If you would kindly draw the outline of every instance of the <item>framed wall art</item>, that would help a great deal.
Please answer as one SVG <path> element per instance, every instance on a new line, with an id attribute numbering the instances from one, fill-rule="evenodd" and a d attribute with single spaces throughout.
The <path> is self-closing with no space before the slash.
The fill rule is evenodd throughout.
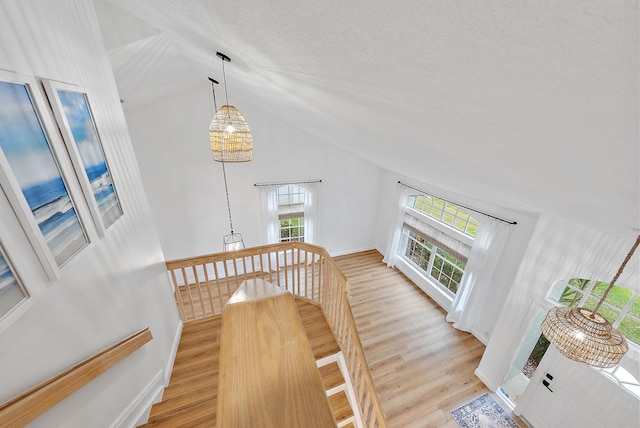
<path id="1" fill-rule="evenodd" d="M 22 284 L 19 277 L 18 277 L 8 259 L 1 246 L 0 248 L 0 320 L 3 320 L 7 314 L 23 301 L 28 298 L 28 294 Z"/>
<path id="2" fill-rule="evenodd" d="M 0 183 L 37 254 L 52 279 L 60 277 L 60 268 L 90 243 L 60 165 L 62 159 L 56 156 L 56 147 L 58 153 L 65 150 L 56 135 L 48 132 L 57 126 L 46 112 L 45 100 L 40 94 L 33 78 L 9 72 L 0 72 Z"/>
<path id="3" fill-rule="evenodd" d="M 42 81 L 68 151 L 90 209 L 93 218 L 101 235 L 119 218 L 124 214 L 115 188 L 110 170 L 91 109 L 86 91 L 79 86 L 48 80 Z"/>

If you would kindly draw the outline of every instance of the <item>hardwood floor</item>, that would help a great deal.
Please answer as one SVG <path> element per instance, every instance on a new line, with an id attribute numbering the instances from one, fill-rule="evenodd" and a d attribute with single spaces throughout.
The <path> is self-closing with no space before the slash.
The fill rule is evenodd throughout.
<path id="1" fill-rule="evenodd" d="M 193 428 L 198 427 L 214 428 L 216 425 L 219 355 L 222 316 L 217 316 L 189 322 L 184 325 L 169 385 L 164 392 L 162 401 L 156 404 L 152 408 L 148 423 L 142 426 L 146 428 L 155 427 L 164 427 L 168 428 L 185 427 Z M 340 349 L 319 307 L 296 298 L 296 306 L 316 360 L 335 354 Z M 346 419 L 352 415 L 346 396 L 342 393 L 332 398 L 331 403 L 338 420 Z M 335 373 L 336 366 L 326 366 L 320 371 L 327 374 L 322 379 L 329 384 L 327 389 L 334 388 L 337 382 L 344 382 L 341 375 Z"/>
<path id="2" fill-rule="evenodd" d="M 351 283 L 351 306 L 372 375 L 390 428 L 458 427 L 449 412 L 484 392 L 490 392 L 474 374 L 485 348 L 483 344 L 471 334 L 454 329 L 445 320 L 446 313 L 401 273 L 382 264 L 382 255 L 375 250 L 334 258 Z"/>
<path id="3" fill-rule="evenodd" d="M 472 335 L 455 329 L 446 322 L 444 311 L 401 273 L 381 263 L 382 256 L 375 250 L 335 258 L 337 263 L 351 283 L 351 306 L 372 375 L 390 428 L 458 427 L 448 412 L 484 392 L 490 392 L 474 374 L 484 350 L 484 345 Z M 220 334 L 220 316 L 185 324 L 169 387 L 165 391 L 163 401 L 154 406 L 148 427 L 215 427 L 215 413 L 217 402 L 217 364 Z M 337 351 L 335 340 L 320 333 L 325 329 L 317 325 L 325 319 L 312 305 L 296 299 L 299 312 L 316 358 L 322 358 Z M 328 388 L 335 383 L 335 367 L 326 367 L 320 371 L 328 374 L 323 378 Z M 334 404 L 334 411 L 339 413 L 342 406 Z"/>

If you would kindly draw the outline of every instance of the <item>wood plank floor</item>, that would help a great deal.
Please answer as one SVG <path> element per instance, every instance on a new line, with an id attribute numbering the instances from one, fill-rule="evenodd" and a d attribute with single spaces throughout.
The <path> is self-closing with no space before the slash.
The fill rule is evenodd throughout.
<path id="1" fill-rule="evenodd" d="M 399 271 L 386 267 L 379 252 L 374 250 L 335 258 L 336 262 L 351 283 L 351 304 L 360 337 L 388 424 L 389 428 L 458 427 L 449 412 L 484 392 L 490 392 L 474 374 L 485 348 L 483 344 L 472 335 L 455 329 L 446 322 L 444 310 L 419 289 Z"/>
<path id="2" fill-rule="evenodd" d="M 149 422 L 141 427 L 164 427 L 169 428 L 184 427 L 194 428 L 199 427 L 214 428 L 216 424 L 218 385 L 219 352 L 222 316 L 215 316 L 185 323 L 179 345 L 169 385 L 164 392 L 162 401 L 152 407 Z M 296 305 L 316 360 L 335 354 L 340 350 L 320 308 L 300 299 L 296 299 Z M 334 411 L 344 413 L 344 400 L 338 400 L 334 405 Z"/>
<path id="3" fill-rule="evenodd" d="M 381 262 L 382 256 L 375 250 L 335 258 L 337 263 L 351 283 L 351 304 L 361 340 L 387 420 L 389 428 L 458 427 L 448 412 L 483 392 L 490 392 L 474 374 L 485 348 L 473 335 L 453 329 L 445 320 L 445 312 L 402 274 L 396 270 L 388 268 Z M 217 402 L 217 365 L 221 318 L 215 317 L 185 324 L 169 387 L 165 390 L 164 401 L 154 406 L 148 427 L 215 427 L 215 413 Z M 335 352 L 337 346 L 333 338 L 324 340 L 318 336 L 318 312 L 305 302 L 297 300 L 298 308 L 316 357 L 321 358 Z"/>

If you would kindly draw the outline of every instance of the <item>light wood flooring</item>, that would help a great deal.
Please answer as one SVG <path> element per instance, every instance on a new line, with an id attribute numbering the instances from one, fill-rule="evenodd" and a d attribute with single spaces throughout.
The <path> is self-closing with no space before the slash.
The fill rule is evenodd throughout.
<path id="1" fill-rule="evenodd" d="M 374 250 L 335 258 L 336 262 L 352 284 L 350 302 L 360 337 L 388 424 L 388 428 L 458 427 L 449 412 L 484 392 L 491 392 L 474 374 L 485 349 L 484 345 L 471 334 L 454 329 L 445 319 L 446 312 L 397 270 L 386 267 L 379 252 Z"/>
<path id="2" fill-rule="evenodd" d="M 153 406 L 148 423 L 141 426 L 146 428 L 155 427 L 175 428 L 179 427 L 200 428 L 214 428 L 216 424 L 218 385 L 219 352 L 222 316 L 215 316 L 185 323 L 175 361 L 169 385 L 165 390 L 161 401 Z M 314 305 L 300 299 L 296 299 L 296 305 L 316 361 L 332 355 L 340 350 L 319 306 Z M 353 415 L 343 388 L 329 396 L 332 408 L 338 422 L 349 420 Z M 331 363 L 319 368 L 326 390 L 334 389 L 344 383 L 337 364 Z"/>
<path id="3" fill-rule="evenodd" d="M 471 334 L 456 330 L 445 321 L 445 313 L 441 308 L 398 271 L 387 267 L 381 262 L 382 256 L 375 250 L 335 258 L 337 263 L 351 283 L 351 305 L 372 375 L 390 428 L 458 427 L 448 412 L 484 392 L 490 392 L 474 374 L 484 350 L 484 345 Z M 185 324 L 169 387 L 165 391 L 163 401 L 154 406 L 148 427 L 215 427 L 218 355 L 221 318 L 215 317 Z M 320 358 L 335 352 L 335 341 L 319 337 L 318 312 L 298 303 L 299 311 L 316 357 Z"/>

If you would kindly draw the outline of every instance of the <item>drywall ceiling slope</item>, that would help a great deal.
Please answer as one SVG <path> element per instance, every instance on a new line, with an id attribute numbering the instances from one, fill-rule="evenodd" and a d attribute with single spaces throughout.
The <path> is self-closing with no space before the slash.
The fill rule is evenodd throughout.
<path id="1" fill-rule="evenodd" d="M 179 79 L 187 63 L 191 65 L 182 79 L 187 86 L 199 72 L 204 76 L 216 65 L 215 50 L 231 55 L 233 104 L 254 103 L 332 144 L 339 145 L 389 170 L 463 194 L 511 208 L 547 212 L 592 225 L 628 233 L 640 226 L 640 196 L 638 109 L 638 3 L 632 0 L 592 1 L 581 0 L 525 2 L 506 0 L 483 2 L 347 1 L 301 2 L 293 0 L 257 1 L 157 0 L 109 1 L 161 31 L 172 42 L 174 59 L 144 70 L 143 75 L 164 75 L 163 80 Z M 115 66 L 118 81 L 132 73 L 119 73 Z M 146 48 L 135 52 L 154 53 Z"/>

